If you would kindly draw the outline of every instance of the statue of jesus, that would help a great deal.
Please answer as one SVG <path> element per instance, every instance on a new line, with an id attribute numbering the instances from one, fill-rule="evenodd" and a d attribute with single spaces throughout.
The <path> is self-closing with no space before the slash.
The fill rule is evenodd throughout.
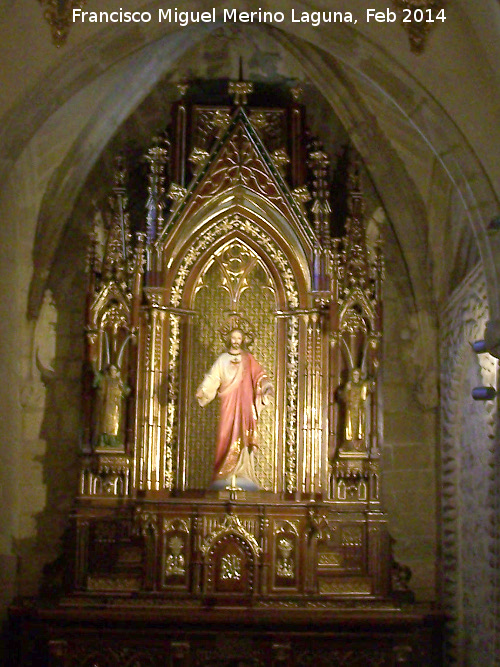
<path id="1" fill-rule="evenodd" d="M 244 331 L 234 328 L 230 332 L 227 344 L 228 350 L 220 355 L 204 378 L 196 393 L 196 397 L 201 407 L 209 403 L 217 394 L 220 399 L 220 413 L 216 437 L 215 461 L 211 488 L 224 488 L 235 483 L 241 488 L 252 490 L 260 488 L 255 475 L 253 461 L 254 451 L 257 447 L 257 421 L 263 407 L 269 403 L 273 394 L 273 389 L 263 369 L 250 352 L 244 349 Z"/>

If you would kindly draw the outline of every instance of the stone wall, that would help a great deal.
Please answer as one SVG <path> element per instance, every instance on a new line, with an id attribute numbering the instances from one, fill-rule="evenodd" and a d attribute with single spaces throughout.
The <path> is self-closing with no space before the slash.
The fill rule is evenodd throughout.
<path id="1" fill-rule="evenodd" d="M 382 495 L 384 508 L 388 513 L 390 533 L 394 539 L 394 556 L 397 562 L 409 566 L 412 571 L 411 587 L 418 601 L 432 601 L 436 599 L 436 534 L 437 530 L 436 491 L 437 410 L 438 402 L 437 351 L 436 323 L 427 312 L 416 312 L 409 283 L 395 241 L 388 236 L 384 244 L 387 266 L 387 273 L 384 291 L 384 350 L 383 373 L 384 425 L 384 445 L 382 451 Z"/>
<path id="2" fill-rule="evenodd" d="M 449 664 L 466 665 L 495 665 L 495 601 L 496 575 L 493 559 L 495 548 L 495 522 L 493 513 L 496 482 L 494 472 L 496 401 L 474 403 L 470 390 L 477 385 L 496 385 L 497 361 L 488 354 L 476 355 L 471 348 L 470 343 L 483 337 L 488 314 L 485 280 L 481 267 L 477 267 L 456 290 L 442 315 L 440 343 L 441 353 L 441 493 L 443 575 L 445 608 L 450 616 L 447 647 Z"/>

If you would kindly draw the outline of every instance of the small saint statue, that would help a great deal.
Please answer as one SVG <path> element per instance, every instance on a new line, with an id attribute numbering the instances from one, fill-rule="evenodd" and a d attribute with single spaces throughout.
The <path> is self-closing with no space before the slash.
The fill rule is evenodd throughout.
<path id="1" fill-rule="evenodd" d="M 367 401 L 369 393 L 373 391 L 374 385 L 373 381 L 362 378 L 361 369 L 355 368 L 349 374 L 349 378 L 347 382 L 340 392 L 340 396 L 344 402 L 345 410 L 343 442 L 341 446 L 343 450 L 352 451 L 361 451 L 366 450 L 366 423 Z"/>
<path id="2" fill-rule="evenodd" d="M 234 327 L 230 332 L 226 343 L 227 351 L 221 354 L 206 375 L 196 392 L 197 401 L 203 407 L 218 396 L 220 400 L 220 411 L 216 437 L 215 461 L 211 488 L 224 488 L 237 486 L 242 489 L 255 490 L 259 488 L 254 469 L 254 452 L 257 447 L 257 422 L 262 408 L 270 402 L 273 394 L 273 388 L 263 369 L 250 352 L 244 348 L 245 333 L 240 329 Z"/>
<path id="3" fill-rule="evenodd" d="M 103 370 L 96 373 L 93 387 L 97 388 L 97 422 L 96 426 L 97 438 L 97 445 L 101 447 L 111 447 L 116 448 L 122 446 L 121 435 L 121 423 L 123 407 L 123 399 L 130 393 L 130 389 L 124 382 L 121 377 L 120 369 L 115 364 L 111 364 Z"/>

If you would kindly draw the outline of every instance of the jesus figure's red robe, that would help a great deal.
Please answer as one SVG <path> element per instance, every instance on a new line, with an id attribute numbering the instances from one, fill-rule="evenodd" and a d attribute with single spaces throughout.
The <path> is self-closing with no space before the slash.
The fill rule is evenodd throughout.
<path id="1" fill-rule="evenodd" d="M 252 463 L 252 453 L 257 444 L 256 434 L 257 422 L 261 409 L 269 400 L 264 391 L 270 384 L 261 366 L 248 351 L 243 350 L 237 354 L 222 353 L 205 377 L 200 387 L 203 397 L 198 398 L 200 405 L 205 405 L 213 399 L 217 393 L 220 399 L 220 414 L 217 431 L 213 480 L 229 479 L 233 476 L 246 478 L 257 484 Z"/>

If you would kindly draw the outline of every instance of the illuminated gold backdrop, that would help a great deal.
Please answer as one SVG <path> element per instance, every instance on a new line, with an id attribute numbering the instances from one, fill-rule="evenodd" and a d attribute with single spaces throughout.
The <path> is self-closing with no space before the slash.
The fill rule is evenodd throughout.
<path id="1" fill-rule="evenodd" d="M 276 328 L 275 315 L 276 305 L 275 290 L 269 273 L 255 251 L 239 240 L 233 240 L 221 248 L 209 259 L 198 280 L 195 290 L 194 308 L 195 313 L 192 330 L 191 349 L 192 355 L 190 397 L 194 396 L 196 387 L 217 357 L 224 349 L 218 330 L 224 322 L 229 312 L 238 312 L 249 321 L 255 333 L 255 339 L 251 351 L 264 368 L 274 385 L 276 356 Z M 213 463 L 215 437 L 218 415 L 218 399 L 202 409 L 194 399 L 189 400 L 187 463 L 188 488 L 206 488 L 210 482 Z M 275 402 L 264 409 L 259 420 L 259 448 L 256 459 L 256 471 L 261 488 L 272 491 L 276 467 L 275 426 Z"/>

